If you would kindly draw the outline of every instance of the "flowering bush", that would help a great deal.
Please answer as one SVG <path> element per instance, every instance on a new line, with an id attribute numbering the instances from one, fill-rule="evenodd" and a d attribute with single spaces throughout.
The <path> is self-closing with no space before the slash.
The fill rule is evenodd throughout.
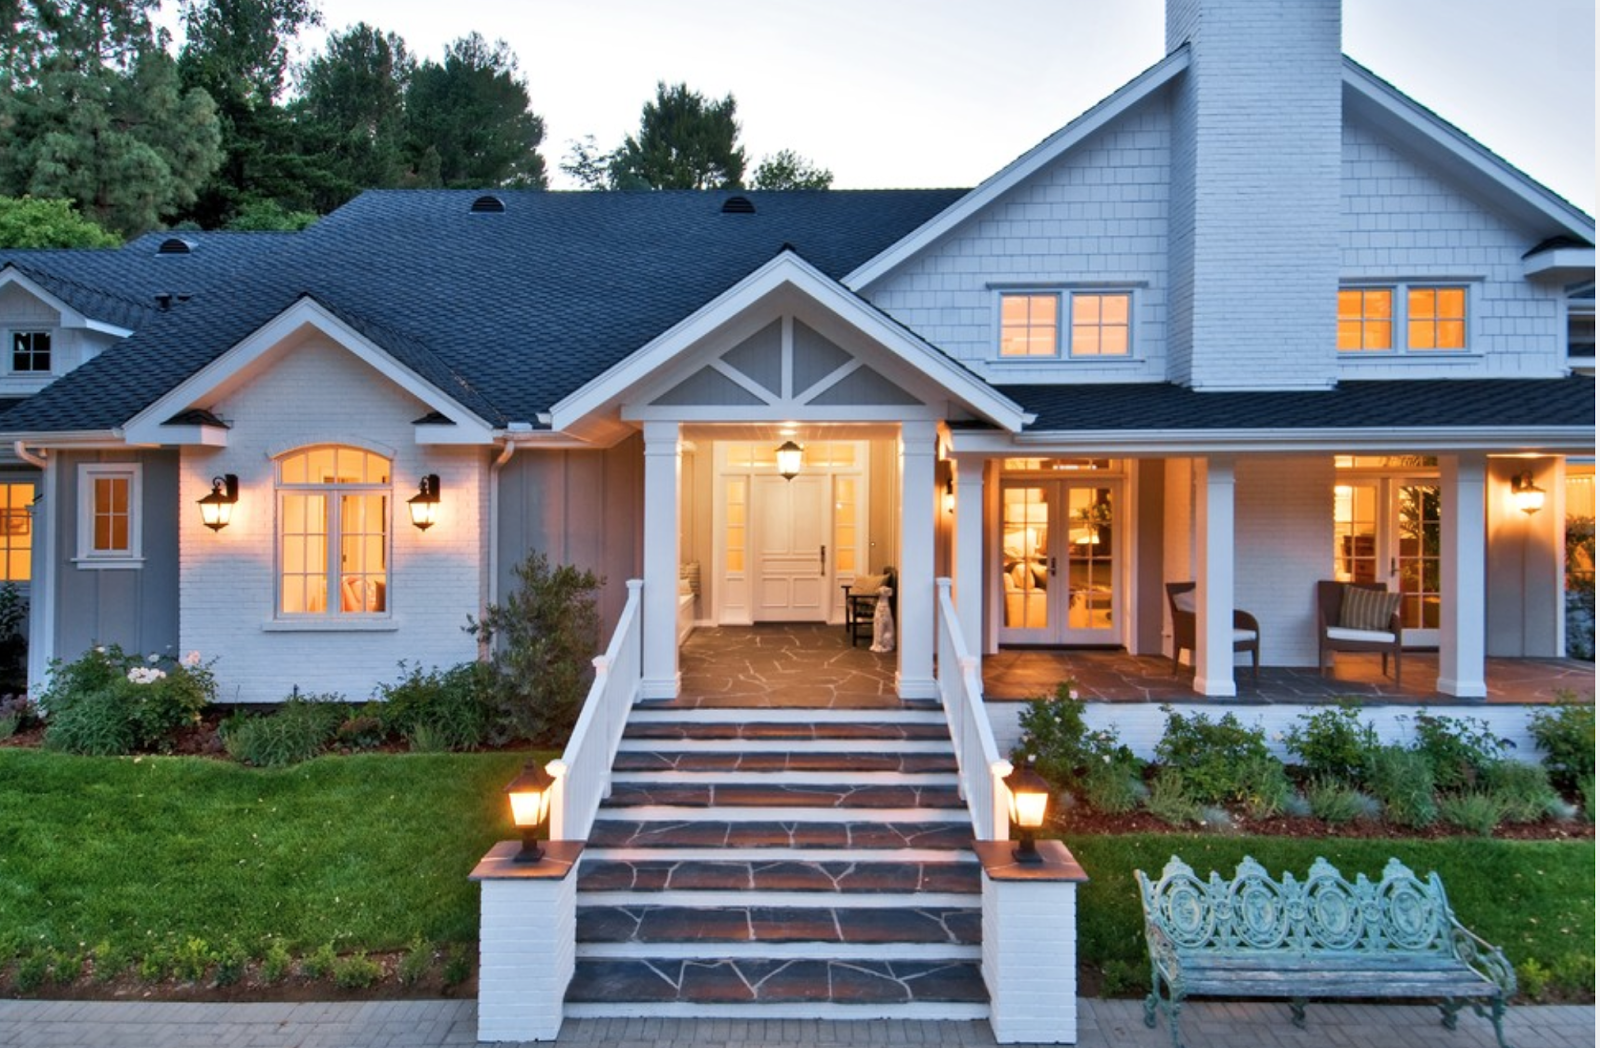
<path id="1" fill-rule="evenodd" d="M 1019 719 L 1024 734 L 1011 759 L 1019 765 L 1032 758 L 1037 771 L 1056 786 L 1069 789 L 1101 810 L 1124 811 L 1136 806 L 1140 796 L 1143 764 L 1109 729 L 1090 730 L 1084 718 L 1085 703 L 1079 698 L 1075 681 L 1069 678 L 1058 685 L 1054 698 L 1031 702 Z"/>
<path id="2" fill-rule="evenodd" d="M 70 663 L 52 662 L 49 683 L 38 702 L 47 715 L 46 745 L 71 752 L 104 755 L 125 753 L 135 749 L 160 749 L 168 745 L 175 730 L 198 722 L 201 710 L 216 699 L 216 681 L 209 665 L 195 653 L 181 661 L 158 654 L 143 656 L 125 653 L 118 645 L 95 647 Z"/>

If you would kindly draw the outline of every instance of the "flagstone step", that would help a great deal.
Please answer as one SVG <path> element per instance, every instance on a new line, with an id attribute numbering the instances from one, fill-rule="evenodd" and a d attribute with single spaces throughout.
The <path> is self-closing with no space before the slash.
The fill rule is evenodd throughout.
<path id="1" fill-rule="evenodd" d="M 978 894 L 981 889 L 981 868 L 975 861 L 914 862 L 800 861 L 776 858 L 765 861 L 677 861 L 664 859 L 631 861 L 586 861 L 581 865 L 577 887 L 580 893 L 617 892 L 627 891 L 641 893 L 641 901 L 652 898 L 651 893 L 680 892 L 759 892 L 815 893 L 821 897 L 844 894 L 893 896 L 908 892 Z"/>
<path id="2" fill-rule="evenodd" d="M 587 857 L 594 860 L 597 848 L 706 849 L 734 848 L 759 849 L 866 849 L 877 850 L 912 849 L 967 853 L 972 843 L 972 829 L 968 821 L 918 822 L 839 821 L 701 820 L 665 821 L 601 818 L 594 821 L 588 841 Z M 907 861 L 919 861 L 908 854 Z M 785 856 L 805 860 L 810 857 Z"/>
<path id="3" fill-rule="evenodd" d="M 638 739 L 684 741 L 723 741 L 757 742 L 771 740 L 832 743 L 836 741 L 863 740 L 878 742 L 935 741 L 949 747 L 950 739 L 947 726 L 941 722 L 816 722 L 746 721 L 735 722 L 637 721 L 631 718 L 624 731 L 624 739 Z"/>
<path id="4" fill-rule="evenodd" d="M 939 704 L 874 708 L 839 709 L 824 707 L 705 707 L 672 705 L 645 700 L 630 709 L 629 722 L 674 721 L 711 723 L 736 723 L 755 722 L 778 723 L 947 723 Z"/>
<path id="5" fill-rule="evenodd" d="M 859 1019 L 915 1014 L 921 1017 L 986 1018 L 988 998 L 977 960 L 853 961 L 818 959 L 665 959 L 579 958 L 567 995 L 569 1005 L 589 1005 L 593 1008 L 569 1007 L 568 1015 L 641 1014 L 674 1014 L 661 1006 L 684 1005 L 693 1010 L 687 1014 L 714 1014 L 700 1010 L 720 1006 L 763 1005 L 755 1014 L 776 1017 L 839 1016 L 839 1010 L 824 1011 L 830 1005 L 849 1006 Z M 939 1006 L 921 1014 L 900 1010 L 915 1005 Z M 790 1014 L 778 1010 L 783 1005 L 800 1006 Z M 975 1006 L 962 1012 L 951 1005 Z"/>
<path id="6" fill-rule="evenodd" d="M 602 810 L 636 807 L 693 808 L 776 808 L 827 811 L 842 809 L 935 809 L 966 810 L 955 785 L 876 784 L 850 785 L 722 782 L 706 783 L 691 782 L 653 783 L 614 782 L 611 794 L 602 804 Z"/>
<path id="7" fill-rule="evenodd" d="M 936 944 L 943 946 L 969 946 L 981 942 L 981 910 L 969 907 L 900 907 L 885 909 L 771 906 L 580 905 L 577 910 L 577 943 L 580 956 L 585 955 L 585 945 L 598 943 L 667 944 L 754 944 L 765 947 L 811 944 L 843 945 Z M 841 956 L 836 948 L 822 956 Z"/>
<path id="8" fill-rule="evenodd" d="M 844 772 L 852 774 L 890 773 L 908 775 L 955 772 L 958 764 L 946 745 L 940 753 L 906 753 L 878 750 L 868 753 L 846 753 L 827 751 L 793 750 L 753 753 L 740 750 L 713 751 L 693 750 L 639 750 L 619 753 L 613 764 L 613 773 L 666 772 L 746 772 L 766 774 L 789 772 Z"/>

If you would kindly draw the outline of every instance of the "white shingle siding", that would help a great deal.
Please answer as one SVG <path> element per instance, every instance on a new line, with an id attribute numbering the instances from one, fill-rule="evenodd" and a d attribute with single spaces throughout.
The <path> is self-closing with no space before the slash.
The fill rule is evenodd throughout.
<path id="1" fill-rule="evenodd" d="M 1343 129 L 1342 222 L 1340 237 L 1340 274 L 1342 281 L 1465 283 L 1468 288 L 1469 354 L 1345 355 L 1339 359 L 1340 379 L 1414 379 L 1448 377 L 1523 378 L 1560 377 L 1565 366 L 1565 321 L 1561 286 L 1531 282 L 1522 275 L 1522 255 L 1540 239 L 1540 234 L 1514 227 L 1450 184 L 1447 177 L 1418 164 L 1373 130 L 1349 124 Z"/>
<path id="2" fill-rule="evenodd" d="M 443 667 L 475 657 L 475 642 L 463 630 L 467 615 L 480 609 L 486 459 L 477 449 L 418 447 L 411 422 L 429 410 L 344 350 L 320 339 L 282 352 L 211 408 L 231 424 L 228 448 L 185 448 L 180 473 L 180 648 L 214 658 L 223 702 L 280 702 L 296 685 L 302 693 L 339 693 L 351 701 L 368 699 L 379 682 L 396 680 L 400 660 Z M 278 632 L 263 628 L 274 621 L 276 601 L 276 523 L 275 464 L 268 455 L 297 445 L 339 443 L 394 450 L 388 595 L 394 629 L 382 631 Z M 241 493 L 231 526 L 215 534 L 204 527 L 193 503 L 209 491 L 210 477 L 227 472 L 238 474 Z M 424 533 L 411 526 L 405 505 L 423 474 L 441 475 L 442 521 Z"/>
<path id="3" fill-rule="evenodd" d="M 1167 216 L 1169 122 L 1162 101 L 1154 99 L 1130 113 L 1113 128 L 1091 137 L 1066 157 L 1021 184 L 867 291 L 869 300 L 993 382 L 1114 381 L 1159 380 L 1165 375 Z M 1137 289 L 1133 360 L 1011 361 L 998 364 L 998 288 L 1052 288 L 1078 284 Z"/>

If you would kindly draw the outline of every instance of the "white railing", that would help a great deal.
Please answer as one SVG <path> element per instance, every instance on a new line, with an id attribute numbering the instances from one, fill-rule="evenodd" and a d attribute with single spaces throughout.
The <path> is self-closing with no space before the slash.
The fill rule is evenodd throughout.
<path id="1" fill-rule="evenodd" d="M 1012 772 L 1012 765 L 999 754 L 984 705 L 977 659 L 968 654 L 951 597 L 951 579 L 937 578 L 937 679 L 939 693 L 955 748 L 961 793 L 971 815 L 977 840 L 1003 840 L 1009 838 L 1009 791 L 1002 780 Z"/>
<path id="2" fill-rule="evenodd" d="M 627 580 L 628 595 L 619 623 L 604 655 L 594 658 L 595 677 L 562 758 L 549 762 L 545 768 L 557 780 L 551 790 L 549 835 L 551 840 L 586 840 L 601 801 L 610 794 L 612 766 L 630 709 L 638 697 L 642 675 L 641 580 Z"/>

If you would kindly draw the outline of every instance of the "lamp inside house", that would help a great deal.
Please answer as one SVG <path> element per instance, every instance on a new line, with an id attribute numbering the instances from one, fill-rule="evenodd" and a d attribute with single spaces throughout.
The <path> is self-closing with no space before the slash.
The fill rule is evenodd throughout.
<path id="1" fill-rule="evenodd" d="M 1035 834 L 1044 824 L 1050 792 L 1049 783 L 1033 769 L 1031 756 L 1027 765 L 1016 768 L 1002 780 L 1008 789 L 1011 820 L 1021 830 L 1021 840 L 1012 857 L 1019 863 L 1041 863 L 1043 859 L 1036 847 Z"/>
<path id="2" fill-rule="evenodd" d="M 775 451 L 778 473 L 787 480 L 791 480 L 801 472 L 803 461 L 803 448 L 792 440 L 787 440 Z"/>
<path id="3" fill-rule="evenodd" d="M 1544 507 L 1545 493 L 1543 489 L 1534 484 L 1531 471 L 1525 471 L 1514 478 L 1512 482 L 1512 500 L 1515 507 L 1530 516 L 1538 512 Z"/>
<path id="4" fill-rule="evenodd" d="M 419 493 L 408 500 L 408 507 L 412 523 L 420 530 L 425 531 L 436 523 L 439 504 L 440 479 L 437 474 L 427 474 L 419 483 Z"/>
<path id="5" fill-rule="evenodd" d="M 544 854 L 538 840 L 538 832 L 548 817 L 552 788 L 556 780 L 545 768 L 534 762 L 528 762 L 523 769 L 504 789 L 509 799 L 513 823 L 521 833 L 523 842 L 521 850 L 513 857 L 513 861 L 521 863 L 535 863 L 540 861 Z"/>
<path id="6" fill-rule="evenodd" d="M 211 493 L 197 501 L 201 509 L 203 524 L 214 531 L 220 531 L 230 523 L 232 510 L 238 499 L 238 477 L 230 473 L 211 478 Z"/>

